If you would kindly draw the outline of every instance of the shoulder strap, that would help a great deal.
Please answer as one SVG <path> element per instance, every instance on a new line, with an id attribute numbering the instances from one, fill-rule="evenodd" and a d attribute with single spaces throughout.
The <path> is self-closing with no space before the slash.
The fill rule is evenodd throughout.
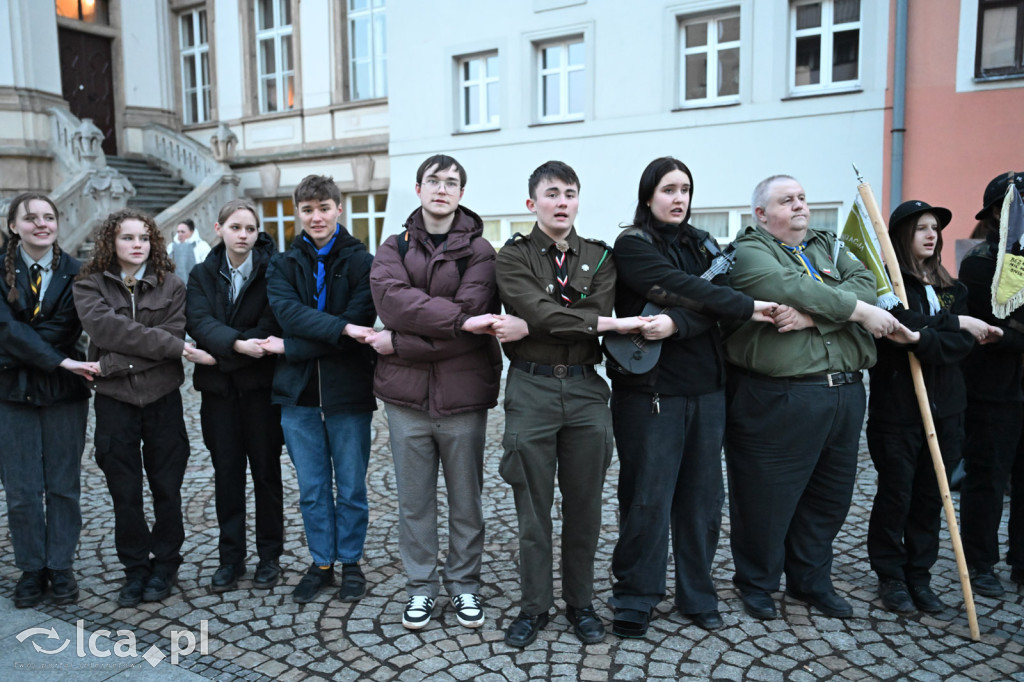
<path id="1" fill-rule="evenodd" d="M 397 247 L 400 258 L 403 263 L 409 248 L 409 232 L 407 228 L 398 238 Z M 469 256 L 465 256 L 455 260 L 459 275 L 459 279 L 461 280 L 468 265 Z"/>

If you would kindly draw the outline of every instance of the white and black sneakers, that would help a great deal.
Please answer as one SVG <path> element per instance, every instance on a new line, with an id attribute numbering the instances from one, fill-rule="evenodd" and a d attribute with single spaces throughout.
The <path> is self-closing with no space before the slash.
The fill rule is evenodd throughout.
<path id="1" fill-rule="evenodd" d="M 466 593 L 455 596 L 452 600 L 452 603 L 455 610 L 457 618 L 460 624 L 468 628 L 475 628 L 479 627 L 483 624 L 485 619 L 480 600 L 476 594 L 470 593 Z"/>
<path id="2" fill-rule="evenodd" d="M 434 605 L 434 599 L 426 596 L 411 596 L 403 613 L 402 623 L 405 628 L 415 630 L 423 628 L 430 622 Z"/>
<path id="3" fill-rule="evenodd" d="M 456 596 L 451 600 L 458 622 L 463 626 L 469 628 L 477 628 L 484 624 L 485 618 L 480 599 L 475 593 L 465 593 Z M 403 612 L 402 623 L 405 628 L 413 630 L 421 629 L 429 623 L 432 617 L 435 600 L 427 596 L 418 595 L 410 597 Z"/>

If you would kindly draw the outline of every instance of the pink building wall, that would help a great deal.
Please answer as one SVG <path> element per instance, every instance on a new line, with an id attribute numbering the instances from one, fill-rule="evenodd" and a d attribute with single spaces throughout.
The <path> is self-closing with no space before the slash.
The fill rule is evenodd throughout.
<path id="1" fill-rule="evenodd" d="M 998 173 L 1009 170 L 1024 170 L 1024 87 L 956 93 L 956 75 L 960 6 L 959 0 L 909 0 L 908 21 L 906 113 L 902 200 L 918 199 L 949 208 L 953 213 L 953 221 L 944 232 L 943 261 L 951 271 L 955 271 L 955 240 L 969 237 L 976 224 L 974 215 L 982 206 L 982 197 L 986 184 Z M 890 45 L 890 73 L 885 136 L 886 169 L 891 168 L 892 86 L 895 20 L 895 1 L 892 6 Z M 889 206 L 890 178 L 886 175 L 884 193 L 879 199 L 887 216 L 893 207 Z"/>

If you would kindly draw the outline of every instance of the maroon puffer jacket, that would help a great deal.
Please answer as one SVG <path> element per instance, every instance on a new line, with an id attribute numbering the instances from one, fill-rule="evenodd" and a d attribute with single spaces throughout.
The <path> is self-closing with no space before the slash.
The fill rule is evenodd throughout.
<path id="1" fill-rule="evenodd" d="M 410 246 L 403 260 L 398 250 L 398 241 L 404 234 L 392 235 L 378 248 L 370 275 L 372 296 L 380 319 L 392 333 L 396 354 L 380 356 L 375 370 L 374 393 L 383 401 L 428 412 L 432 416 L 442 416 L 489 408 L 496 405 L 502 365 L 499 344 L 493 336 L 470 334 L 459 329 L 468 317 L 501 310 L 495 280 L 495 251 L 482 236 L 483 224 L 478 214 L 459 206 L 446 242 L 436 248 L 430 240 L 423 225 L 422 208 L 417 208 L 406 221 Z M 464 272 L 460 279 L 458 262 L 466 258 Z"/>

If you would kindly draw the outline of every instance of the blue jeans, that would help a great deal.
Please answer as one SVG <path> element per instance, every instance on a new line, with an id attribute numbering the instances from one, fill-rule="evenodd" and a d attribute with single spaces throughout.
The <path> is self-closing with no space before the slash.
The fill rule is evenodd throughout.
<path id="1" fill-rule="evenodd" d="M 371 412 L 325 414 L 317 407 L 282 406 L 282 426 L 288 451 L 296 470 L 300 496 L 300 505 L 308 544 L 313 562 L 319 566 L 357 562 L 362 556 L 368 521 L 366 478 L 369 457 Z"/>
<path id="2" fill-rule="evenodd" d="M 16 565 L 21 571 L 34 571 L 46 568 L 61 570 L 72 567 L 82 524 L 80 508 L 80 465 L 85 442 L 88 401 L 82 400 L 71 403 L 44 407 L 0 401 L 0 430 L 4 443 L 0 451 L 0 477 L 6 490 L 8 519 Z"/>

